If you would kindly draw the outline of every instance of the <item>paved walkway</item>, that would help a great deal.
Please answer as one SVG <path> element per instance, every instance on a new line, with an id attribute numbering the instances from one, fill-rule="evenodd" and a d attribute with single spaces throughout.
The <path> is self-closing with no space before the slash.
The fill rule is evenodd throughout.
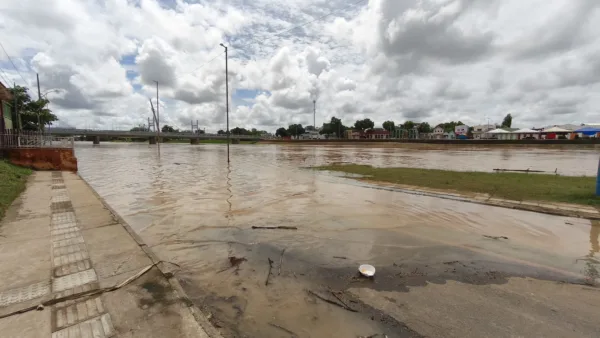
<path id="1" fill-rule="evenodd" d="M 158 269 L 149 256 L 121 223 L 115 219 L 84 181 L 74 174 L 57 172 L 35 172 L 29 179 L 27 189 L 8 211 L 0 226 L 0 337 L 66 337 L 209 337 L 195 319 L 193 309 L 186 306 L 170 283 Z M 111 291 L 116 285 L 121 287 Z"/>

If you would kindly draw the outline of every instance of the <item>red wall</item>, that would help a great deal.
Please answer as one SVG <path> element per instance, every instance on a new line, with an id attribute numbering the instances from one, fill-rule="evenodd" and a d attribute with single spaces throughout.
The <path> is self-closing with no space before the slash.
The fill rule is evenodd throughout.
<path id="1" fill-rule="evenodd" d="M 3 150 L 5 158 L 10 162 L 16 165 L 27 167 L 37 170 L 50 170 L 73 171 L 77 171 L 77 161 L 73 149 L 57 148 L 18 148 L 14 149 L 7 149 Z"/>

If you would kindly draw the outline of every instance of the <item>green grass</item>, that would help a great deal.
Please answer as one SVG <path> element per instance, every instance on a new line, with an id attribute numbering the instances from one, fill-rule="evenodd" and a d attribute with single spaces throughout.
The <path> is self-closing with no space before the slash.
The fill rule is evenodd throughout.
<path id="1" fill-rule="evenodd" d="M 364 165 L 332 165 L 319 167 L 315 169 L 334 171 L 364 175 L 370 180 L 445 190 L 452 190 L 461 192 L 486 193 L 494 197 L 520 201 L 545 201 L 600 206 L 600 197 L 595 196 L 596 177 L 575 177 L 537 174 L 511 173 L 464 172 L 409 168 L 376 168 Z"/>
<path id="2" fill-rule="evenodd" d="M 11 204 L 25 188 L 27 178 L 32 172 L 31 170 L 13 165 L 5 161 L 0 160 L 0 219 L 3 218 L 6 211 Z"/>

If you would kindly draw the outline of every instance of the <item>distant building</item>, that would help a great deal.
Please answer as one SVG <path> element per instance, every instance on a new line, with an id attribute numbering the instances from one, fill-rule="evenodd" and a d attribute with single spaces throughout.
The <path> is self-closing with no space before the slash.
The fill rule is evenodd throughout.
<path id="1" fill-rule="evenodd" d="M 486 133 L 497 128 L 496 127 L 495 125 L 488 124 L 486 125 L 478 125 L 473 127 L 473 132 L 472 130 L 473 138 L 474 139 L 487 139 L 492 138 L 492 134 Z"/>
<path id="2" fill-rule="evenodd" d="M 456 139 L 456 134 L 452 132 L 445 132 L 443 135 L 443 139 Z"/>
<path id="3" fill-rule="evenodd" d="M 455 127 L 455 132 L 456 136 L 465 136 L 468 134 L 469 126 L 467 125 L 459 125 Z"/>
<path id="4" fill-rule="evenodd" d="M 370 139 L 386 139 L 390 138 L 390 132 L 384 129 L 380 128 L 373 128 L 375 129 L 370 129 L 365 132 L 364 134 L 365 138 Z"/>
<path id="5" fill-rule="evenodd" d="M 311 131 L 306 131 L 305 133 L 300 135 L 300 138 L 303 139 L 325 139 L 325 136 L 320 134 L 321 133 L 317 130 L 309 130 Z"/>
<path id="6" fill-rule="evenodd" d="M 438 139 L 443 139 L 444 137 L 444 133 L 445 131 L 442 125 L 437 125 L 433 130 L 433 137 L 431 138 Z"/>
<path id="7" fill-rule="evenodd" d="M 345 138 L 350 139 L 360 139 L 362 134 L 361 132 L 356 130 L 349 129 L 345 131 Z"/>

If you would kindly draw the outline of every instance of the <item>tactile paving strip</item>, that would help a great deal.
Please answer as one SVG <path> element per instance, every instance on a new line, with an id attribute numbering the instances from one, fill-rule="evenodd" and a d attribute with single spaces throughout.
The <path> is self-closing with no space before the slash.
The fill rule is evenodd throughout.
<path id="1" fill-rule="evenodd" d="M 76 236 L 73 238 L 71 238 L 63 240 L 53 241 L 52 246 L 53 244 L 53 248 L 58 248 L 71 245 L 84 243 L 84 240 L 82 236 L 77 233 L 71 233 L 62 235 L 63 236 L 65 236 L 73 234 Z"/>
<path id="2" fill-rule="evenodd" d="M 55 329 L 59 329 L 82 322 L 101 315 L 105 313 L 105 310 L 100 298 L 99 297 L 92 299 L 88 299 L 84 301 L 70 301 L 57 304 L 52 314 L 52 322 Z"/>
<path id="3" fill-rule="evenodd" d="M 87 252 L 88 251 L 79 251 L 81 252 L 77 252 L 65 255 L 59 256 L 55 256 L 53 259 L 53 263 L 55 267 L 70 264 L 90 258 Z"/>
<path id="4" fill-rule="evenodd" d="M 67 227 L 74 226 L 76 225 L 76 218 L 75 213 L 71 211 L 71 212 L 52 213 L 52 228 L 56 228 L 58 226 L 67 224 Z"/>
<path id="5" fill-rule="evenodd" d="M 80 231 L 79 227 L 75 226 L 72 227 L 62 228 L 54 230 L 51 230 L 51 236 L 56 236 L 64 234 L 76 232 Z"/>
<path id="6" fill-rule="evenodd" d="M 104 338 L 113 337 L 116 333 L 109 315 L 105 314 L 94 318 L 52 333 L 52 338 L 63 338 L 61 337 L 76 338 L 85 337 Z"/>
<path id="7" fill-rule="evenodd" d="M 68 195 L 59 194 L 57 195 L 53 195 L 51 198 L 51 203 L 53 204 L 63 202 L 70 202 L 70 199 Z"/>
<path id="8" fill-rule="evenodd" d="M 14 289 L 0 292 L 0 306 L 6 306 L 12 304 L 34 299 L 45 295 L 50 293 L 50 285 L 49 281 L 45 281 Z"/>
<path id="9" fill-rule="evenodd" d="M 89 260 L 85 258 L 85 260 L 72 263 L 60 266 L 54 268 L 54 276 L 56 277 L 60 277 L 71 274 L 91 269 L 91 264 Z"/>
<path id="10" fill-rule="evenodd" d="M 53 286 L 52 288 L 54 292 L 65 291 L 63 290 L 71 289 L 93 282 L 97 282 L 97 276 L 94 269 L 87 270 L 64 276 L 53 279 Z"/>

